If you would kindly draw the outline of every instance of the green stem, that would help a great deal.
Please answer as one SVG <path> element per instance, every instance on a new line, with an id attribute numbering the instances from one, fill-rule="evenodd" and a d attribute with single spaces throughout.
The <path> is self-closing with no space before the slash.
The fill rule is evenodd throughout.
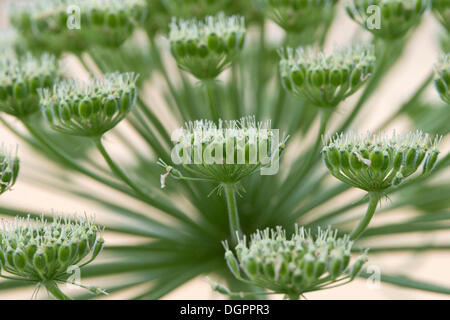
<path id="1" fill-rule="evenodd" d="M 212 81 L 205 81 L 204 83 L 209 106 L 211 114 L 213 121 L 217 123 L 219 118 L 215 107 L 214 100 L 212 94 Z"/>
<path id="2" fill-rule="evenodd" d="M 296 186 L 303 180 L 315 163 L 314 159 L 315 160 L 319 154 L 321 143 L 322 137 L 325 133 L 328 122 L 332 113 L 332 110 L 322 108 L 320 111 L 321 120 L 320 118 L 320 128 L 313 146 L 308 152 L 308 157 L 298 172 L 290 172 L 295 176 L 295 180 L 291 181 L 291 183 L 285 185 L 285 190 L 288 190 L 287 194 L 278 202 L 277 207 L 286 202 L 286 201 L 295 189 L 295 185 Z"/>
<path id="3" fill-rule="evenodd" d="M 377 192 L 369 192 L 368 197 L 369 195 L 369 204 L 366 212 L 364 216 L 360 221 L 356 228 L 351 232 L 350 236 L 350 240 L 356 240 L 365 230 L 369 224 L 376 210 L 378 203 L 381 198 L 381 194 Z"/>
<path id="4" fill-rule="evenodd" d="M 235 192 L 235 184 L 223 184 L 227 205 L 231 237 L 234 244 L 237 244 L 238 240 L 238 236 L 242 233 L 239 220 L 239 216 L 236 199 Z"/>
<path id="5" fill-rule="evenodd" d="M 48 292 L 52 294 L 56 299 L 61 300 L 73 300 L 73 299 L 64 294 L 60 289 L 56 283 L 57 282 L 51 281 L 49 281 L 44 284 Z"/>
<path id="6" fill-rule="evenodd" d="M 120 168 L 114 161 L 104 147 L 101 141 L 101 137 L 94 139 L 94 141 L 96 146 L 100 152 L 110 168 L 114 174 L 124 182 L 140 196 L 145 199 L 148 197 L 146 193 L 141 190 Z"/>

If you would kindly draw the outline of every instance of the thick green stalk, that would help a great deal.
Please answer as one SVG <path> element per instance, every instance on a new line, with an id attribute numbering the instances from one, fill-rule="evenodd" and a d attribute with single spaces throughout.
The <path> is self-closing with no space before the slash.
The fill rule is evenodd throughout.
<path id="1" fill-rule="evenodd" d="M 369 204 L 366 212 L 364 216 L 354 230 L 351 232 L 350 237 L 351 240 L 355 240 L 365 231 L 371 220 L 375 212 L 378 205 L 378 203 L 381 198 L 381 194 L 377 192 L 369 192 L 368 197 L 369 195 Z"/>
<path id="2" fill-rule="evenodd" d="M 44 283 L 45 286 L 48 292 L 52 294 L 56 299 L 61 300 L 73 300 L 73 299 L 64 294 L 60 289 L 56 283 L 57 282 L 51 281 Z"/>
<path id="3" fill-rule="evenodd" d="M 235 245 L 238 241 L 238 235 L 242 234 L 239 220 L 239 216 L 236 199 L 235 192 L 235 184 L 228 184 L 224 183 L 223 186 L 227 204 L 229 221 L 230 231 L 232 240 Z"/>
<path id="4" fill-rule="evenodd" d="M 215 105 L 212 93 L 213 80 L 208 80 L 204 82 L 206 94 L 208 101 L 208 103 L 213 121 L 217 123 L 219 118 L 218 115 Z"/>

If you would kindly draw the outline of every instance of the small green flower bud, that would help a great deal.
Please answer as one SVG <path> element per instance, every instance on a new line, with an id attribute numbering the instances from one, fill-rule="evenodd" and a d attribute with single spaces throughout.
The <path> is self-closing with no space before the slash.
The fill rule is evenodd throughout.
<path id="1" fill-rule="evenodd" d="M 427 155 L 423 168 L 423 173 L 425 174 L 429 174 L 434 168 L 437 162 L 439 151 L 435 150 L 433 150 Z"/>
<path id="2" fill-rule="evenodd" d="M 26 265 L 27 261 L 25 253 L 21 249 L 17 249 L 14 251 L 13 258 L 14 265 L 17 270 L 21 272 L 23 271 Z"/>
<path id="3" fill-rule="evenodd" d="M 240 271 L 239 264 L 236 259 L 233 253 L 229 250 L 227 250 L 225 254 L 225 257 L 227 265 L 229 269 L 233 274 L 235 277 L 239 277 L 240 275 Z"/>
<path id="4" fill-rule="evenodd" d="M 229 295 L 230 294 L 230 290 L 224 286 L 216 282 L 213 282 L 212 285 L 212 289 L 215 291 L 225 295 Z"/>
<path id="5" fill-rule="evenodd" d="M 64 266 L 65 265 L 67 264 L 71 256 L 71 247 L 69 244 L 65 243 L 60 246 L 58 250 L 58 260 L 60 264 Z"/>
<path id="6" fill-rule="evenodd" d="M 367 257 L 365 254 L 358 257 L 352 266 L 350 270 L 350 273 L 351 279 L 355 279 L 358 276 L 362 269 L 364 265 L 367 261 Z"/>
<path id="7" fill-rule="evenodd" d="M 79 105 L 79 114 L 82 118 L 87 119 L 89 118 L 93 111 L 93 102 L 87 99 L 85 99 L 81 101 Z"/>
<path id="8" fill-rule="evenodd" d="M 402 182 L 403 182 L 404 178 L 403 174 L 401 172 L 397 172 L 397 173 L 392 181 L 392 185 L 395 187 L 399 186 Z"/>
<path id="9" fill-rule="evenodd" d="M 371 163 L 371 167 L 375 170 L 379 170 L 382 168 L 384 161 L 384 157 L 382 152 L 380 149 L 376 148 L 370 154 L 369 159 Z"/>
<path id="10" fill-rule="evenodd" d="M 45 272 L 46 266 L 47 264 L 44 251 L 40 249 L 38 249 L 34 255 L 33 260 L 33 264 L 37 271 L 42 274 L 43 273 Z"/>

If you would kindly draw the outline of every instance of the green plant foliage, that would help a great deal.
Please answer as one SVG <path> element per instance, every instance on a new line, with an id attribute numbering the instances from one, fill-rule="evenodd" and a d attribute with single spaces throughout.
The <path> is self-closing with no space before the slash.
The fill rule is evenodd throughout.
<path id="1" fill-rule="evenodd" d="M 399 252 L 450 251 L 450 243 L 422 240 L 404 246 L 410 235 L 449 231 L 450 217 L 448 172 L 450 159 L 445 143 L 448 132 L 448 28 L 440 28 L 440 34 L 428 36 L 442 42 L 441 57 L 416 89 L 402 83 L 409 95 L 398 106 L 392 103 L 371 108 L 367 102 L 388 85 L 414 34 L 427 12 L 446 26 L 446 2 L 420 0 L 351 0 L 346 11 L 368 38 L 367 44 L 359 45 L 359 31 L 350 43 L 337 43 L 338 49 L 329 52 L 327 38 L 335 15 L 344 5 L 337 1 L 295 0 L 276 1 L 152 0 L 46 0 L 7 9 L 14 31 L 0 32 L 0 52 L 10 52 L 0 56 L 0 125 L 32 147 L 33 155 L 21 158 L 22 173 L 18 180 L 19 163 L 16 155 L 3 148 L 0 152 L 0 214 L 9 222 L 0 235 L 1 278 L 0 295 L 16 288 L 28 288 L 30 297 L 36 285 L 43 286 L 56 298 L 69 299 L 57 286 L 68 279 L 61 276 L 68 262 L 83 266 L 82 281 L 95 282 L 110 276 L 120 280 L 108 282 L 104 291 L 94 286 L 72 298 L 86 299 L 126 293 L 130 299 L 160 299 L 192 279 L 206 275 L 214 279 L 211 288 L 230 298 L 263 298 L 275 292 L 289 299 L 308 297 L 309 292 L 346 284 L 357 277 L 371 277 L 364 263 L 373 256 Z M 100 207 L 109 215 L 93 224 L 90 220 L 44 217 L 30 208 L 5 200 L 4 190 L 30 181 L 53 195 L 73 196 L 91 212 L 90 206 Z M 391 274 L 383 272 L 380 280 L 405 289 L 450 294 L 450 287 L 421 280 L 401 269 Z M 70 63 L 60 70 L 57 59 L 67 61 L 66 56 L 76 60 L 92 77 L 85 84 L 74 74 Z M 280 166 L 271 174 L 260 174 L 268 166 L 261 154 L 251 157 L 255 145 Z M 372 21 L 367 10 L 371 4 L 381 7 L 380 29 L 370 29 Z M 200 151 L 199 163 L 176 161 L 190 159 L 185 151 Z M 402 220 L 383 219 L 396 209 L 404 211 Z M 79 17 L 66 11 L 69 1 L 82 9 Z M 392 135 L 384 132 L 400 122 L 410 124 Z M 383 115 L 376 128 L 368 118 L 375 112 Z M 126 161 L 107 151 L 114 142 Z M 352 197 L 353 186 L 367 193 L 359 200 Z M 67 29 L 67 22 L 74 23 L 80 18 L 81 29 Z M 216 162 L 203 162 L 205 153 L 215 157 Z M 116 245 L 107 240 L 116 236 L 123 240 Z M 89 248 L 79 249 L 88 240 Z M 236 163 L 220 162 L 228 158 Z"/>

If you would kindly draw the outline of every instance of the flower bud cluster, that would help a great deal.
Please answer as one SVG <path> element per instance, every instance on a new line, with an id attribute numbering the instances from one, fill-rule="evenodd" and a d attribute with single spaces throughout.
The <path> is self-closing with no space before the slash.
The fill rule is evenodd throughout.
<path id="1" fill-rule="evenodd" d="M 417 131 L 400 135 L 394 134 L 390 137 L 384 134 L 373 134 L 361 135 L 353 133 L 342 134 L 332 137 L 322 149 L 323 161 L 333 176 L 347 184 L 371 192 L 381 192 L 390 187 L 396 187 L 417 171 L 422 164 L 423 175 L 429 174 L 436 164 L 439 153 L 437 146 L 441 137 L 432 138 L 427 134 Z"/>
<path id="2" fill-rule="evenodd" d="M 240 16 L 235 16 L 227 17 L 222 14 L 215 16 L 209 16 L 203 21 L 195 20 L 184 20 L 174 18 L 170 25 L 170 43 L 171 51 L 180 68 L 192 74 L 197 78 L 203 80 L 213 79 L 219 75 L 233 60 L 243 47 L 246 33 L 244 18 Z"/>
<path id="3" fill-rule="evenodd" d="M 194 174 L 198 177 L 221 183 L 235 183 L 261 169 L 262 175 L 265 169 L 268 175 L 271 169 L 277 171 L 279 158 L 284 149 L 287 137 L 280 139 L 278 131 L 270 128 L 270 121 L 262 122 L 256 122 L 255 117 L 246 117 L 239 120 L 225 121 L 220 120 L 218 125 L 211 121 L 203 120 L 186 123 L 185 128 L 180 128 L 173 136 L 175 144 L 172 153 L 172 159 L 175 164 L 182 164 L 189 172 Z M 171 174 L 176 178 L 182 178 L 180 171 L 171 169 Z"/>
<path id="4" fill-rule="evenodd" d="M 435 78 L 434 83 L 437 90 L 439 94 L 444 102 L 450 105 L 450 54 L 445 54 L 440 58 L 438 62 L 435 66 Z"/>
<path id="5" fill-rule="evenodd" d="M 433 12 L 436 17 L 442 25 L 446 28 L 447 32 L 450 32 L 450 1 L 446 0 L 431 0 L 432 4 Z"/>
<path id="6" fill-rule="evenodd" d="M 347 12 L 350 17 L 368 31 L 379 37 L 386 39 L 395 39 L 403 36 L 420 22 L 421 18 L 425 11 L 429 8 L 430 0 L 350 0 L 346 7 Z"/>
<path id="7" fill-rule="evenodd" d="M 2 145 L 0 148 L 0 194 L 2 194 L 6 191 L 10 189 L 15 183 L 17 179 L 19 173 L 20 165 L 20 161 L 17 155 L 17 151 L 13 152 Z"/>
<path id="8" fill-rule="evenodd" d="M 9 114 L 20 118 L 36 112 L 39 108 L 38 88 L 50 88 L 59 76 L 59 66 L 54 57 L 45 53 L 39 58 L 33 57 L 29 54 L 19 58 L 13 51 L 8 50 L 0 55 L 0 110 Z"/>
<path id="9" fill-rule="evenodd" d="M 48 49 L 59 53 L 64 50 L 75 51 L 81 51 L 90 45 L 101 45 L 111 47 L 118 47 L 131 35 L 137 23 L 145 18 L 147 8 L 144 0 L 43 0 L 16 4 L 11 7 L 10 21 L 26 37 L 32 47 L 44 46 Z"/>
<path id="10" fill-rule="evenodd" d="M 256 0 L 255 2 L 257 6 L 261 8 L 268 16 L 272 20 L 288 32 L 298 33 L 310 28 L 317 29 L 333 17 L 335 5 L 339 0 Z"/>
<path id="11" fill-rule="evenodd" d="M 339 238 L 336 231 L 329 229 L 323 230 L 318 228 L 317 233 L 296 226 L 295 233 L 289 238 L 281 227 L 259 231 L 252 235 L 249 243 L 245 237 L 239 240 L 235 248 L 235 256 L 225 243 L 226 250 L 225 258 L 229 268 L 236 278 L 245 280 L 253 285 L 292 297 L 297 297 L 304 293 L 326 287 L 339 281 L 346 279 L 350 281 L 358 275 L 367 259 L 365 252 L 351 263 L 351 250 L 353 243 L 347 236 Z"/>
<path id="12" fill-rule="evenodd" d="M 39 282 L 45 282 L 54 280 L 63 281 L 68 277 L 67 268 L 71 266 L 76 266 L 80 267 L 94 260 L 102 250 L 104 242 L 98 228 L 91 219 L 54 217 L 51 222 L 42 216 L 40 219 L 18 218 L 13 222 L 3 222 L 3 227 L 0 231 L 0 264 L 2 270 L 21 279 Z"/>
<path id="13" fill-rule="evenodd" d="M 106 74 L 104 78 L 95 78 L 86 83 L 81 83 L 74 81 L 62 81 L 58 83 L 51 89 L 45 89 L 40 92 L 40 102 L 42 114 L 52 128 L 60 132 L 73 135 L 84 136 L 100 136 L 118 124 L 128 113 L 135 103 L 137 94 L 136 85 L 137 76 L 132 73 L 114 73 L 110 74 Z"/>
<path id="14" fill-rule="evenodd" d="M 281 58 L 279 65 L 280 69 L 280 74 L 284 87 L 295 95 L 305 98 L 315 105 L 321 107 L 334 107 L 361 87 L 373 72 L 375 64 L 375 55 L 371 46 L 356 45 L 345 49 L 336 50 L 329 56 L 310 47 L 304 48 L 300 47 L 296 49 L 288 48 L 279 51 Z"/>

